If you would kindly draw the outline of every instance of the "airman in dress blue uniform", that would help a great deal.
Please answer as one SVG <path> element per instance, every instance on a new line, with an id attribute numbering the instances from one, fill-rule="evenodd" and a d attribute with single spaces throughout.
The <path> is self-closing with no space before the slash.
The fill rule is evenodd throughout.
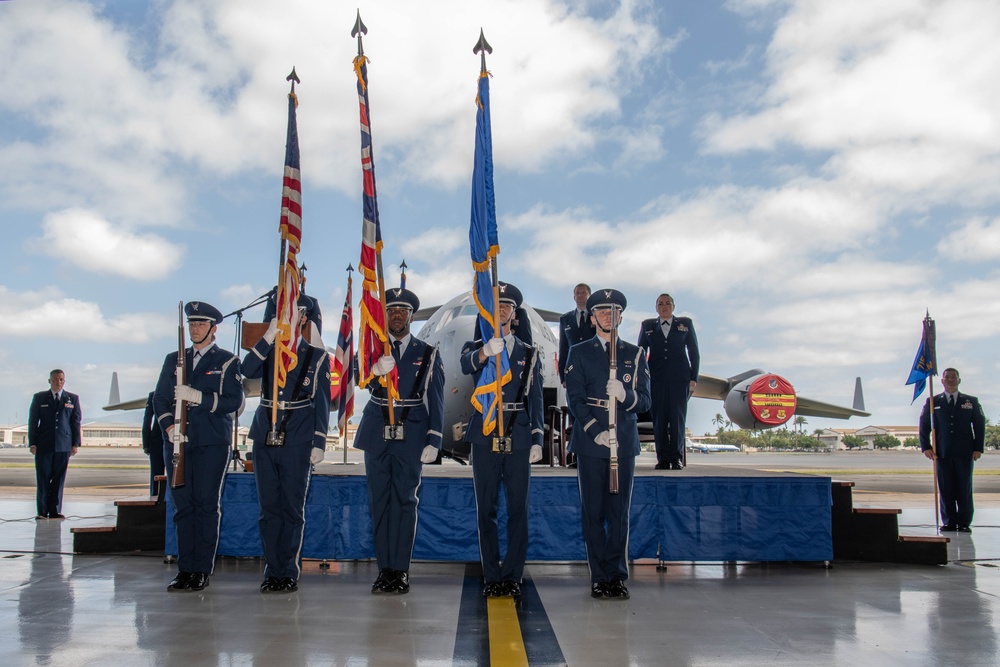
<path id="1" fill-rule="evenodd" d="M 592 292 L 588 284 L 580 283 L 574 287 L 574 299 L 576 303 L 576 307 L 560 316 L 559 327 L 559 345 L 558 368 L 560 382 L 565 386 L 565 370 L 570 348 L 576 344 L 592 338 L 596 333 L 590 314 L 585 306 Z"/>
<path id="2" fill-rule="evenodd" d="M 367 385 L 372 395 L 364 410 L 353 445 L 364 452 L 375 551 L 380 572 L 372 587 L 372 593 L 407 593 L 409 589 L 408 573 L 415 534 L 422 464 L 436 461 L 441 447 L 443 423 L 444 389 L 443 363 L 436 348 L 412 336 L 410 330 L 412 315 L 419 307 L 419 298 L 405 287 L 386 290 L 387 329 L 394 351 L 392 355 L 384 355 L 373 364 L 373 372 L 380 376 L 387 375 L 397 367 L 400 400 L 393 402 L 395 425 L 389 425 L 387 393 L 376 380 Z"/>
<path id="3" fill-rule="evenodd" d="M 511 332 L 511 320 L 522 302 L 522 294 L 515 285 L 499 282 L 499 313 L 503 336 L 486 342 L 468 341 L 462 349 L 461 364 L 463 374 L 479 376 L 485 365 L 495 363 L 495 357 L 506 346 L 512 378 L 503 388 L 504 441 L 496 441 L 497 428 L 484 435 L 482 413 L 474 411 L 465 438 L 470 444 L 478 522 L 479 541 L 484 578 L 484 597 L 519 596 L 528 544 L 528 501 L 531 464 L 542 459 L 544 408 L 540 359 L 537 348 L 526 344 Z M 506 557 L 501 559 L 497 515 L 500 484 L 505 488 L 508 514 Z"/>
<path id="4" fill-rule="evenodd" d="M 279 388 L 277 419 L 272 430 L 274 342 L 277 334 L 277 321 L 272 319 L 270 327 L 243 359 L 242 372 L 246 378 L 262 378 L 262 399 L 255 413 L 249 434 L 253 444 L 254 473 L 260 509 L 259 524 L 266 565 L 260 592 L 265 593 L 296 592 L 301 571 L 300 560 L 305 520 L 305 504 L 313 466 L 324 459 L 330 411 L 330 364 L 327 352 L 306 342 L 301 333 L 308 322 L 307 310 L 315 301 L 302 294 L 298 302 L 298 317 L 293 326 L 299 329 L 296 366 L 288 373 L 284 387 Z"/>
<path id="5" fill-rule="evenodd" d="M 209 575 L 213 572 L 221 517 L 221 496 L 232 443 L 233 414 L 239 410 L 243 401 L 239 359 L 233 354 L 218 347 L 214 341 L 217 326 L 224 318 L 219 310 L 204 302 L 189 302 L 184 307 L 192 345 L 185 350 L 186 385 L 176 386 L 177 351 L 171 352 L 166 357 L 155 389 L 153 402 L 158 422 L 164 433 L 164 455 L 167 479 L 174 477 L 172 455 L 175 447 L 185 447 L 185 485 L 170 491 L 174 507 L 173 520 L 177 534 L 178 574 L 168 586 L 169 591 L 201 591 L 209 584 Z M 181 435 L 174 422 L 175 399 L 188 402 L 186 442 L 174 444 L 175 434 Z"/>
<path id="6" fill-rule="evenodd" d="M 61 513 L 64 482 L 70 458 L 76 454 L 82 442 L 82 409 L 78 395 L 64 391 L 65 373 L 59 369 L 53 369 L 49 376 L 50 389 L 35 394 L 29 407 L 28 430 L 28 442 L 31 453 L 34 457 L 36 472 L 36 500 L 37 510 L 36 519 L 65 519 Z"/>
<path id="7" fill-rule="evenodd" d="M 652 404 L 651 412 L 657 458 L 656 469 L 683 469 L 686 436 L 686 417 L 688 401 L 697 383 L 700 360 L 697 338 L 692 320 L 686 317 L 673 317 L 674 301 L 670 294 L 660 294 L 656 302 L 657 318 L 643 320 L 637 345 L 647 351 L 651 380 Z"/>
<path id="8" fill-rule="evenodd" d="M 949 367 L 942 374 L 942 383 L 946 391 L 934 396 L 934 428 L 937 456 L 936 467 L 942 527 L 942 531 L 970 532 L 974 512 L 973 493 L 973 467 L 984 451 L 986 419 L 977 397 L 958 392 L 958 387 L 961 381 L 958 371 Z M 928 458 L 934 459 L 930 438 L 931 429 L 930 398 L 922 409 L 919 424 L 919 434 L 921 449 Z"/>
<path id="9" fill-rule="evenodd" d="M 625 296 L 619 290 L 603 289 L 594 292 L 586 303 L 597 327 L 597 336 L 571 347 L 566 369 L 566 385 L 569 407 L 576 420 L 568 448 L 577 456 L 583 530 L 591 578 L 591 595 L 596 598 L 629 598 L 629 593 L 624 583 L 628 576 L 628 542 L 630 505 L 636 457 L 639 453 L 637 414 L 650 409 L 650 384 L 645 352 L 636 346 L 617 339 L 615 378 L 611 377 L 608 345 L 619 315 L 628 304 Z M 610 494 L 609 404 L 615 405 L 618 467 L 618 494 Z"/>

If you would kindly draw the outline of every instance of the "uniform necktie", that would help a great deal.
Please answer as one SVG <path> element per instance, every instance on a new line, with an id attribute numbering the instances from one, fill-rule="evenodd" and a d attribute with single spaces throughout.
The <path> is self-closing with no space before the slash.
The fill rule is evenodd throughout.
<path id="1" fill-rule="evenodd" d="M 953 394 L 949 394 L 949 406 L 953 408 L 955 404 L 955 398 Z"/>
<path id="2" fill-rule="evenodd" d="M 199 350 L 194 353 L 193 358 L 192 364 L 192 368 L 197 367 L 198 364 L 202 356 L 202 352 Z"/>
<path id="3" fill-rule="evenodd" d="M 577 313 L 577 323 L 579 328 L 582 328 L 584 323 L 584 315 L 583 311 L 578 310 Z"/>
<path id="4" fill-rule="evenodd" d="M 393 341 L 393 347 L 392 354 L 394 359 L 398 362 L 400 358 L 401 352 L 401 341 Z"/>

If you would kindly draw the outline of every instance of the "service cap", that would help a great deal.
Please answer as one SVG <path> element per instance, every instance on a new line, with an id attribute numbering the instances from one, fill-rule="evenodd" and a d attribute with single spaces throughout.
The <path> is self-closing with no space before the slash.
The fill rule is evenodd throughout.
<path id="1" fill-rule="evenodd" d="M 614 289 L 599 289 L 594 291 L 588 299 L 586 305 L 588 311 L 594 311 L 595 309 L 616 307 L 622 311 L 624 311 L 627 305 L 627 300 L 624 294 L 618 290 Z"/>
<path id="2" fill-rule="evenodd" d="M 188 322 L 201 321 L 206 321 L 216 325 L 220 324 L 223 320 L 223 315 L 217 308 L 205 302 L 192 301 L 185 304 L 184 309 Z"/>
<path id="3" fill-rule="evenodd" d="M 523 299 L 521 292 L 515 285 L 500 281 L 498 284 L 499 299 L 500 303 L 507 303 L 512 305 L 516 309 L 521 307 Z"/>
<path id="4" fill-rule="evenodd" d="M 411 291 L 405 288 L 392 288 L 386 290 L 386 308 L 394 308 L 405 307 L 410 309 L 411 311 L 415 311 L 419 309 L 419 298 Z"/>

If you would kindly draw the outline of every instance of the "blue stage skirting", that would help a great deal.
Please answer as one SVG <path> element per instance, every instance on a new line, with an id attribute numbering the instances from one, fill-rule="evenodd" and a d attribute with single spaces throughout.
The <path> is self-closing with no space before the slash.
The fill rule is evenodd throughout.
<path id="1" fill-rule="evenodd" d="M 832 561 L 831 484 L 830 477 L 673 477 L 656 475 L 636 477 L 632 497 L 629 558 L 657 558 L 668 561 Z M 314 475 L 311 482 L 306 509 L 306 527 L 302 555 L 306 558 L 338 560 L 370 559 L 374 556 L 365 476 Z M 413 557 L 418 560 L 479 561 L 474 492 L 471 478 L 424 477 L 420 489 L 419 518 Z M 531 479 L 529 560 L 584 561 L 586 556 L 581 530 L 579 495 L 576 476 L 535 476 Z M 242 557 L 261 556 L 257 493 L 252 473 L 229 473 L 225 484 L 219 555 Z M 172 508 L 168 493 L 166 553 L 176 553 L 176 537 L 171 520 Z M 502 550 L 505 541 L 503 500 L 500 509 Z"/>

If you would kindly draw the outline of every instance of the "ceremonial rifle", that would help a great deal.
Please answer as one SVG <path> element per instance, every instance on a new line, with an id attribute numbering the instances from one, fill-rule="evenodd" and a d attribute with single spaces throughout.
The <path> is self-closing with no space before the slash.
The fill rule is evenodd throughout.
<path id="1" fill-rule="evenodd" d="M 608 424 L 610 461 L 609 494 L 619 494 L 617 424 L 617 402 L 614 396 L 608 395 Z M 611 329 L 609 344 L 609 381 L 617 379 L 617 351 L 618 329 L 618 310 L 613 305 L 611 309 L 612 314 Z"/>
<path id="2" fill-rule="evenodd" d="M 178 352 L 175 376 L 176 381 L 175 391 L 174 425 L 171 439 L 173 452 L 172 456 L 173 472 L 171 480 L 171 488 L 179 488 L 185 486 L 185 450 L 187 418 L 187 402 L 176 397 L 176 390 L 186 384 L 186 351 L 183 302 L 180 302 L 178 308 Z"/>

